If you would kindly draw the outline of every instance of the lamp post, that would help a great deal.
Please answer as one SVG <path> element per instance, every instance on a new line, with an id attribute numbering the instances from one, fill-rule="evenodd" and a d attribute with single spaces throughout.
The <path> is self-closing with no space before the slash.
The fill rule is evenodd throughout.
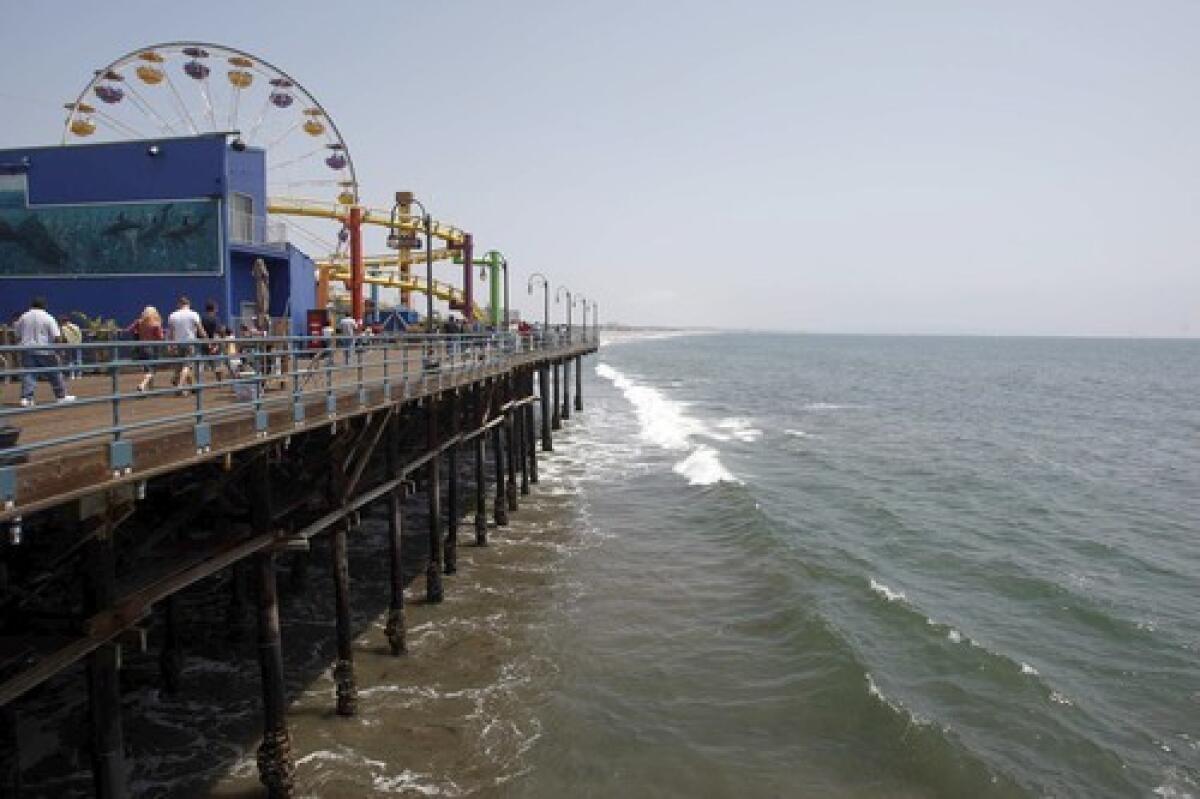
<path id="1" fill-rule="evenodd" d="M 562 363 L 563 374 L 561 416 L 562 420 L 570 420 L 570 362 L 567 358 Z M 559 286 L 556 295 L 556 303 L 560 302 L 563 295 L 567 298 L 566 308 L 567 324 L 567 340 L 569 345 L 572 337 L 571 309 L 574 302 L 572 292 L 564 286 Z"/>
<path id="2" fill-rule="evenodd" d="M 541 272 L 535 272 L 530 277 L 528 281 L 528 293 L 532 296 L 535 286 L 535 282 L 539 280 L 544 292 L 544 318 L 543 323 L 544 331 L 549 329 L 549 281 Z"/>
<path id="3" fill-rule="evenodd" d="M 599 317 L 598 302 L 594 301 L 592 302 L 593 312 L 593 337 L 595 342 L 598 342 L 598 331 Z"/>

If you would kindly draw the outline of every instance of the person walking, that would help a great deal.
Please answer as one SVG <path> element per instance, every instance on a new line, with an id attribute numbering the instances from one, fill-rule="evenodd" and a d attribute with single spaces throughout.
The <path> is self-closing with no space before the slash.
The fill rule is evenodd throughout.
<path id="1" fill-rule="evenodd" d="M 169 340 L 175 342 L 176 348 L 175 356 L 178 360 L 173 385 L 180 389 L 180 393 L 186 393 L 184 386 L 194 384 L 195 380 L 187 361 L 196 355 L 195 340 L 207 338 L 200 316 L 190 307 L 190 299 L 186 296 L 181 296 L 178 301 L 177 308 L 167 319 L 166 332 Z"/>
<path id="2" fill-rule="evenodd" d="M 46 300 L 41 297 L 34 297 L 30 304 L 30 308 L 19 317 L 14 328 L 20 346 L 26 349 L 22 353 L 22 363 L 25 369 L 52 370 L 39 372 L 27 371 L 22 373 L 20 405 L 28 408 L 35 404 L 34 394 L 39 376 L 43 376 L 50 382 L 54 396 L 61 403 L 74 401 L 76 397 L 67 394 L 58 358 L 51 345 L 62 340 L 62 332 L 56 320 L 46 310 Z"/>
<path id="3" fill-rule="evenodd" d="M 211 342 L 215 342 L 218 329 L 221 325 L 218 316 L 218 304 L 214 299 L 208 299 L 205 305 L 205 312 L 201 318 L 201 323 L 207 339 Z M 210 343 L 203 349 L 208 358 L 200 364 L 200 369 L 210 368 L 214 375 L 218 373 L 216 356 L 220 355 L 220 347 L 214 343 Z"/>
<path id="4" fill-rule="evenodd" d="M 350 365 L 352 354 L 355 344 L 355 338 L 358 331 L 358 326 L 356 321 L 353 316 L 347 315 L 340 320 L 338 324 L 338 329 L 340 334 L 343 338 L 342 345 L 345 349 L 344 356 L 344 361 L 345 365 Z"/>
<path id="5" fill-rule="evenodd" d="M 68 379 L 74 380 L 82 377 L 83 350 L 80 346 L 83 340 L 82 331 L 68 316 L 62 316 L 59 321 L 61 331 L 64 342 L 75 346 L 67 351 L 69 368 Z"/>
<path id="6" fill-rule="evenodd" d="M 155 370 L 153 364 L 158 358 L 160 354 L 160 348 L 152 343 L 164 341 L 164 331 L 161 317 L 155 306 L 146 306 L 139 318 L 130 325 L 129 330 L 140 343 L 136 351 L 136 358 L 144 362 L 143 367 L 144 376 L 137 388 L 137 392 L 145 392 L 153 389 L 153 383 Z"/>

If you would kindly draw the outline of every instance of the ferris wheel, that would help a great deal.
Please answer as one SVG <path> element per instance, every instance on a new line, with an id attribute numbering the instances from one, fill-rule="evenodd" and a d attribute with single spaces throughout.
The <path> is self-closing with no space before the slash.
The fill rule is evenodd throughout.
<path id="1" fill-rule="evenodd" d="M 350 152 L 331 117 L 315 98 L 291 76 L 262 59 L 231 47 L 198 42 L 171 42 L 144 47 L 124 55 L 98 71 L 73 102 L 68 103 L 62 144 L 184 136 L 215 132 L 235 133 L 234 146 L 260 147 L 265 151 L 268 193 L 272 196 L 299 196 L 351 205 L 358 201 L 359 189 Z"/>

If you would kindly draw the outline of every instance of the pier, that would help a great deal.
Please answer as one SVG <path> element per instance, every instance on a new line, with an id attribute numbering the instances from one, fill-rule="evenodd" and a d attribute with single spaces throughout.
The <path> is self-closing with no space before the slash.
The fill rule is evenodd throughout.
<path id="1" fill-rule="evenodd" d="M 162 691 L 187 693 L 182 673 L 187 653 L 177 607 L 178 593 L 217 576 L 229 586 L 230 632 L 253 605 L 262 682 L 262 738 L 256 762 L 268 796 L 292 797 L 294 770 L 288 730 L 277 573 L 286 552 L 291 580 L 301 582 L 312 539 L 328 535 L 336 609 L 336 714 L 354 716 L 360 702 L 353 658 L 347 543 L 369 505 L 387 510 L 390 574 L 386 634 L 392 656 L 407 652 L 404 605 L 403 497 L 424 493 L 428 503 L 424 575 L 426 601 L 437 604 L 453 587 L 462 520 L 473 527 L 473 545 L 486 547 L 491 528 L 505 526 L 538 481 L 538 450 L 553 450 L 553 433 L 570 418 L 569 373 L 575 371 L 574 411 L 582 410 L 580 374 L 584 357 L 597 349 L 596 329 L 567 328 L 522 335 L 512 333 L 436 336 L 389 334 L 336 342 L 328 338 L 286 337 L 231 340 L 250 369 L 231 371 L 227 354 L 200 348 L 188 353 L 162 345 L 159 389 L 136 391 L 143 367 L 133 342 L 89 343 L 80 376 L 69 384 L 76 401 L 57 405 L 42 384 L 35 406 L 17 407 L 15 381 L 30 368 L 0 368 L 0 425 L 20 432 L 0 449 L 0 608 L 4 609 L 0 639 L 0 795 L 20 795 L 21 771 L 16 723 L 23 697 L 58 675 L 77 670 L 88 694 L 88 752 L 98 798 L 129 796 L 122 729 L 138 719 L 121 717 L 121 652 L 157 644 Z M 186 366 L 199 378 L 185 393 L 166 383 L 169 373 Z M 16 363 L 17 347 L 0 347 L 8 363 Z"/>

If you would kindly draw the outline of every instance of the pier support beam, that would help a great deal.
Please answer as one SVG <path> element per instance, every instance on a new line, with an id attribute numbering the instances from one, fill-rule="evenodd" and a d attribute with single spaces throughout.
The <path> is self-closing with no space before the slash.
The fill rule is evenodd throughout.
<path id="1" fill-rule="evenodd" d="M 553 408 L 551 418 L 551 425 L 553 430 L 557 430 L 561 429 L 561 403 L 560 398 L 561 394 L 560 390 L 561 362 L 555 362 L 551 367 L 553 374 Z"/>
<path id="2" fill-rule="evenodd" d="M 433 454 L 428 463 L 427 471 L 428 479 L 428 498 L 429 554 L 426 571 L 426 600 L 431 603 L 440 603 L 444 597 L 441 575 L 443 564 L 443 556 L 441 528 L 440 465 L 440 457 L 437 453 L 440 442 L 438 427 L 438 404 L 436 398 L 431 397 L 427 403 L 427 412 L 428 446 Z"/>
<path id="3" fill-rule="evenodd" d="M 336 688 L 336 711 L 339 716 L 354 716 L 357 709 L 357 694 L 354 669 L 352 644 L 353 640 L 350 606 L 350 586 L 347 538 L 351 522 L 347 519 L 337 522 L 331 532 L 331 547 L 333 558 L 333 575 L 335 587 L 335 608 L 337 651 L 337 659 L 333 672 Z"/>
<path id="4" fill-rule="evenodd" d="M 286 697 L 283 673 L 274 553 L 267 551 L 253 556 L 258 608 L 258 647 L 263 696 L 264 722 L 263 740 L 257 752 L 257 762 L 260 779 L 271 799 L 290 799 L 294 794 L 294 764 L 292 760 L 290 736 L 286 725 Z"/>
<path id="5" fill-rule="evenodd" d="M 506 494 L 508 511 L 513 512 L 518 510 L 517 467 L 517 444 L 514 434 L 514 411 L 510 408 L 505 414 L 502 426 L 506 440 L 507 475 Z M 511 398 L 511 392 L 507 395 Z"/>
<path id="6" fill-rule="evenodd" d="M 492 428 L 493 434 L 493 449 L 495 473 L 495 498 L 493 510 L 494 519 L 497 526 L 508 526 L 508 507 L 506 497 L 506 484 L 504 462 L 502 424 L 498 424 Z"/>
<path id="7" fill-rule="evenodd" d="M 404 607 L 404 587 L 402 565 L 402 509 L 403 485 L 398 485 L 388 493 L 389 548 L 390 566 L 390 591 L 389 608 L 385 631 L 392 655 L 397 656 L 406 652 L 406 627 Z M 399 459 L 399 428 L 400 420 L 398 416 L 390 420 L 385 454 L 388 479 L 400 478 Z"/>
<path id="8" fill-rule="evenodd" d="M 116 644 L 108 642 L 95 649 L 87 658 L 87 677 L 91 739 L 91 756 L 95 793 L 97 799 L 116 799 L 128 796 L 127 775 L 124 753 L 118 668 L 119 651 Z M 85 560 L 88 571 L 85 598 L 85 604 L 92 613 L 110 609 L 115 599 L 115 564 L 111 524 L 107 522 L 88 542 Z"/>
<path id="9" fill-rule="evenodd" d="M 529 478 L 531 483 L 537 484 L 539 480 L 537 453 L 537 445 L 534 421 L 534 413 L 533 404 L 531 403 L 524 407 L 526 436 L 525 441 L 529 463 Z M 532 386 L 532 376 L 530 382 Z"/>
<path id="10" fill-rule="evenodd" d="M 267 550 L 253 555 L 253 566 L 256 588 L 258 627 L 258 651 L 262 684 L 264 727 L 263 739 L 257 753 L 257 763 L 261 781 L 271 799 L 290 799 L 294 794 L 294 766 L 286 717 L 286 695 L 283 674 L 278 598 L 274 552 Z M 251 468 L 252 523 L 255 534 L 264 534 L 270 531 L 272 512 L 269 465 L 266 452 L 259 452 Z"/>
<path id="11" fill-rule="evenodd" d="M 539 370 L 539 390 L 541 411 L 540 415 L 541 431 L 541 442 L 543 451 L 548 452 L 553 451 L 551 428 L 550 389 L 549 365 L 542 365 Z"/>
<path id="12" fill-rule="evenodd" d="M 522 496 L 530 494 L 530 479 L 528 453 L 528 437 L 526 433 L 526 414 L 527 406 L 521 406 L 514 409 L 513 413 L 514 431 L 516 435 L 516 449 L 519 458 L 521 475 L 520 482 L 520 492 Z"/>
<path id="13" fill-rule="evenodd" d="M 177 594 L 172 594 L 162 602 L 164 635 L 159 658 L 159 667 L 164 693 L 172 696 L 178 693 L 180 686 L 183 660 L 179 632 L 179 615 Z"/>
<path id="14" fill-rule="evenodd" d="M 570 384 L 571 380 L 571 362 L 569 358 L 563 361 L 563 394 L 561 414 L 562 421 L 570 420 L 571 408 Z"/>
<path id="15" fill-rule="evenodd" d="M 457 571 L 456 561 L 460 506 L 459 484 L 460 446 L 456 441 L 448 450 L 447 532 L 444 548 L 444 574 L 451 575 Z M 450 409 L 451 421 L 450 436 L 457 436 L 461 429 L 459 416 L 460 407 L 457 395 L 451 397 Z"/>
<path id="16" fill-rule="evenodd" d="M 575 361 L 575 397 L 574 406 L 576 411 L 583 411 L 582 388 L 582 356 L 576 356 Z"/>

